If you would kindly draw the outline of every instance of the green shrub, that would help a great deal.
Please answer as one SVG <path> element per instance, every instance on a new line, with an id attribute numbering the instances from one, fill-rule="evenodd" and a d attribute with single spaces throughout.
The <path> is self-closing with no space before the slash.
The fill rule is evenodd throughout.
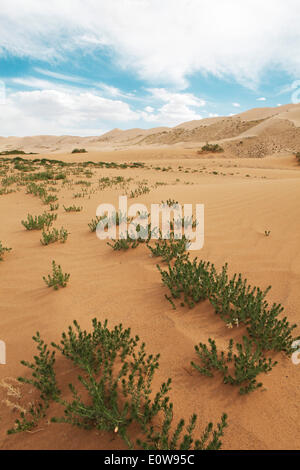
<path id="1" fill-rule="evenodd" d="M 50 211 L 55 211 L 59 209 L 59 204 L 54 204 L 50 203 Z"/>
<path id="2" fill-rule="evenodd" d="M 66 229 L 65 230 L 63 226 L 59 231 L 55 228 L 52 229 L 52 231 L 42 232 L 42 239 L 40 240 L 42 245 L 48 245 L 57 241 L 59 241 L 64 244 L 67 240 L 69 234 Z"/>
<path id="3" fill-rule="evenodd" d="M 169 289 L 171 296 L 165 296 L 176 309 L 173 299 L 181 299 L 181 306 L 187 304 L 191 309 L 197 303 L 207 299 L 213 306 L 215 311 L 229 327 L 245 325 L 248 333 L 258 346 L 265 350 L 284 351 L 288 356 L 293 353 L 292 343 L 300 337 L 293 337 L 292 332 L 298 325 L 288 323 L 286 316 L 281 321 L 277 318 L 284 310 L 280 304 L 269 305 L 265 298 L 271 287 L 270 286 L 263 291 L 258 287 L 252 287 L 247 283 L 247 279 L 243 279 L 241 274 L 235 274 L 229 280 L 227 263 L 218 274 L 214 266 L 209 263 L 195 259 L 191 262 L 187 256 L 178 257 L 173 265 L 168 264 L 167 272 L 157 266 L 161 274 L 163 284 Z"/>
<path id="4" fill-rule="evenodd" d="M 10 150 L 6 151 L 2 151 L 0 154 L 1 156 L 12 155 L 25 155 L 25 152 L 21 150 Z"/>
<path id="5" fill-rule="evenodd" d="M 88 225 L 90 229 L 91 232 L 95 232 L 97 228 L 98 223 L 102 220 L 105 219 L 106 216 L 100 216 L 102 217 L 96 216 L 96 218 L 91 221 Z"/>
<path id="6" fill-rule="evenodd" d="M 191 308 L 195 306 L 195 304 L 208 298 L 211 287 L 209 272 L 210 262 L 198 261 L 196 257 L 192 262 L 185 257 L 177 257 L 173 266 L 169 262 L 167 271 L 162 270 L 158 264 L 157 267 L 161 274 L 163 284 L 170 290 L 171 297 L 166 296 L 175 309 L 174 303 L 172 299 L 180 299 L 183 295 L 183 300 L 181 300 L 181 304 L 183 307 L 186 303 Z"/>
<path id="7" fill-rule="evenodd" d="M 58 200 L 57 196 L 53 195 L 51 195 L 45 194 L 42 198 L 43 203 L 45 204 L 49 204 L 57 201 Z"/>
<path id="8" fill-rule="evenodd" d="M 64 273 L 63 274 L 62 269 L 60 265 L 56 265 L 55 261 L 53 259 L 52 264 L 52 276 L 48 274 L 48 278 L 44 277 L 43 278 L 48 287 L 52 287 L 55 289 L 53 290 L 58 290 L 59 287 L 66 287 L 70 277 L 70 274 Z"/>
<path id="9" fill-rule="evenodd" d="M 57 214 L 53 214 L 45 213 L 44 214 L 37 216 L 33 216 L 30 214 L 28 214 L 27 219 L 27 221 L 21 221 L 22 225 L 27 229 L 25 230 L 41 230 L 45 227 L 49 228 L 53 221 L 57 219 Z"/>
<path id="10" fill-rule="evenodd" d="M 72 154 L 79 153 L 87 153 L 86 149 L 78 149 L 76 148 L 72 150 Z"/>
<path id="11" fill-rule="evenodd" d="M 232 338 L 229 342 L 227 354 L 223 352 L 218 352 L 215 341 L 210 338 L 208 339 L 210 348 L 205 344 L 201 343 L 195 347 L 196 354 L 200 360 L 200 365 L 193 362 L 190 364 L 201 374 L 209 377 L 213 377 L 213 371 L 220 372 L 223 376 L 223 382 L 227 384 L 240 386 L 239 393 L 243 395 L 262 387 L 262 383 L 256 381 L 256 377 L 261 373 L 268 373 L 278 362 L 272 362 L 271 358 L 267 359 L 264 357 L 261 349 L 255 346 L 255 343 L 244 335 L 242 344 L 236 343 L 237 354 L 232 353 L 234 344 Z M 233 369 L 231 374 L 227 365 L 233 362 Z"/>
<path id="12" fill-rule="evenodd" d="M 41 198 L 42 198 L 46 196 L 46 190 L 44 186 L 38 185 L 35 183 L 29 183 L 27 186 L 27 193 L 32 194 Z"/>
<path id="13" fill-rule="evenodd" d="M 170 207 L 178 205 L 178 201 L 173 200 L 175 199 L 170 199 L 170 198 L 166 201 L 161 201 L 161 203 L 163 206 L 167 206 Z"/>
<path id="14" fill-rule="evenodd" d="M 13 249 L 12 248 L 8 248 L 3 246 L 1 240 L 0 242 L 0 261 L 4 260 L 3 259 L 3 257 L 4 253 L 9 252 Z"/>
<path id="15" fill-rule="evenodd" d="M 65 211 L 68 212 L 78 212 L 82 211 L 83 207 L 76 206 L 74 205 L 67 207 L 66 207 L 63 205 Z"/>
<path id="16" fill-rule="evenodd" d="M 198 154 L 209 152 L 214 153 L 219 153 L 224 152 L 224 149 L 218 144 L 211 144 L 207 143 L 206 145 L 202 146 L 201 150 L 197 152 L 199 153 Z"/>
<path id="17" fill-rule="evenodd" d="M 149 187 L 143 184 L 140 184 L 136 189 L 131 191 L 129 195 L 130 198 L 133 198 L 141 196 L 141 195 L 149 193 L 150 191 Z"/>
<path id="18" fill-rule="evenodd" d="M 141 241 L 137 239 L 133 239 L 128 236 L 127 237 L 126 239 L 114 240 L 112 240 L 112 243 L 108 242 L 107 245 L 113 248 L 114 251 L 128 250 L 130 248 L 134 249 L 135 248 L 139 246 L 140 242 Z"/>
<path id="19" fill-rule="evenodd" d="M 32 339 L 37 344 L 38 356 L 34 356 L 34 364 L 27 361 L 21 361 L 22 365 L 29 368 L 32 372 L 32 377 L 31 379 L 20 377 L 17 379 L 22 383 L 30 384 L 39 390 L 41 399 L 44 401 L 54 400 L 59 397 L 60 393 L 57 384 L 56 375 L 54 370 L 55 358 L 55 351 L 50 352 L 49 348 L 41 338 L 38 331 Z"/>
<path id="20" fill-rule="evenodd" d="M 37 405 L 37 410 L 32 410 L 30 421 L 25 419 L 16 421 L 15 427 L 9 433 L 29 430 L 36 426 L 39 419 L 45 415 L 51 401 L 61 404 L 64 416 L 52 418 L 52 422 L 63 422 L 87 430 L 94 429 L 120 435 L 130 449 L 138 448 L 165 450 L 178 449 L 182 450 L 195 449 L 219 449 L 224 429 L 227 425 L 227 417 L 225 413 L 215 428 L 211 422 L 207 425 L 199 440 L 193 437 L 197 416 L 193 414 L 183 436 L 182 435 L 185 424 L 182 418 L 177 425 L 173 425 L 173 406 L 168 395 L 171 387 L 171 378 L 161 384 L 157 391 L 153 390 L 153 381 L 155 373 L 159 366 L 159 355 L 147 355 L 144 343 L 140 343 L 139 336 L 132 336 L 130 329 L 124 329 L 122 325 L 115 326 L 112 330 L 107 327 L 107 320 L 103 324 L 95 319 L 92 322 L 93 328 L 90 333 L 81 329 L 76 320 L 63 335 L 59 345 L 52 342 L 52 347 L 72 363 L 72 370 L 79 369 L 78 383 L 69 385 L 72 396 L 70 400 L 64 399 L 58 385 L 54 368 L 55 362 L 55 353 L 50 351 L 38 334 L 34 338 L 38 345 L 39 354 L 33 363 L 22 361 L 31 371 L 33 377 L 18 380 L 32 385 L 39 391 L 42 402 Z M 171 434 L 171 428 L 175 429 Z"/>
<path id="21" fill-rule="evenodd" d="M 152 245 L 146 244 L 154 257 L 161 257 L 163 261 L 169 263 L 173 259 L 179 256 L 183 256 L 187 248 L 187 244 L 189 244 L 188 240 L 184 236 L 180 239 L 175 239 L 174 232 L 170 232 L 170 238 L 166 239 L 161 238 L 155 242 L 155 247 L 150 246 Z"/>

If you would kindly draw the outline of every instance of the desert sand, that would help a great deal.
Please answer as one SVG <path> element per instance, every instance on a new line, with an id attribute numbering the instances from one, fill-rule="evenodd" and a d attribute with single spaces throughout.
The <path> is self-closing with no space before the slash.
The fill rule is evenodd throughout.
<path id="1" fill-rule="evenodd" d="M 161 353 L 160 366 L 154 383 L 159 384 L 169 377 L 173 379 L 171 395 L 177 418 L 189 418 L 194 411 L 200 418 L 196 428 L 198 435 L 210 419 L 216 423 L 224 411 L 228 414 L 228 425 L 222 439 L 224 449 L 299 449 L 300 435 L 300 366 L 281 353 L 273 354 L 279 364 L 262 378 L 265 387 L 246 396 L 240 396 L 237 390 L 221 383 L 220 378 L 205 378 L 192 369 L 190 362 L 195 359 L 194 345 L 213 337 L 220 346 L 226 348 L 230 337 L 241 339 L 242 329 L 228 330 L 206 301 L 191 309 L 178 307 L 174 310 L 164 296 L 166 292 L 156 266 L 157 260 L 150 257 L 146 245 L 124 252 L 115 252 L 88 229 L 88 223 L 95 217 L 97 205 L 104 202 L 117 203 L 120 188 L 96 190 L 98 180 L 104 176 L 132 178 L 131 186 L 143 180 L 152 191 L 128 201 L 149 205 L 171 198 L 183 203 L 205 203 L 205 243 L 203 249 L 190 254 L 212 262 L 219 268 L 227 262 L 231 273 L 242 273 L 251 284 L 265 288 L 272 285 L 267 301 L 282 303 L 290 323 L 299 323 L 295 335 L 300 335 L 300 242 L 300 169 L 293 152 L 300 149 L 300 105 L 287 105 L 281 108 L 253 110 L 232 118 L 212 119 L 211 123 L 186 124 L 170 130 L 162 129 L 144 133 L 140 130 L 115 132 L 99 138 L 48 137 L 0 138 L 0 150 L 18 148 L 39 153 L 38 158 L 53 158 L 67 162 L 97 161 L 144 162 L 147 168 L 123 169 L 93 169 L 85 197 L 75 199 L 73 194 L 82 191 L 75 183 L 83 176 L 74 177 L 71 185 L 57 184 L 59 205 L 57 227 L 64 226 L 70 233 L 67 243 L 40 246 L 40 231 L 27 232 L 20 222 L 30 214 L 41 214 L 46 208 L 38 198 L 26 193 L 23 187 L 13 193 L 0 196 L 0 241 L 13 249 L 0 264 L 0 338 L 7 343 L 7 365 L 0 365 L 0 449 L 126 449 L 125 443 L 116 435 L 81 430 L 65 424 L 53 424 L 44 418 L 35 430 L 9 436 L 5 433 L 19 415 L 15 405 L 23 406 L 36 398 L 26 387 L 15 383 L 15 379 L 27 372 L 19 361 L 31 359 L 36 350 L 31 336 L 38 330 L 47 343 L 58 340 L 75 318 L 83 328 L 90 328 L 92 318 L 108 319 L 110 326 L 121 323 L 145 341 L 148 353 Z M 50 272 L 51 260 L 56 260 L 71 277 L 67 287 L 56 292 L 48 288 L 41 278 Z M 197 151 L 207 140 L 220 143 L 224 147 L 225 153 L 199 155 Z M 75 371 L 63 361 L 58 364 L 58 378 L 66 387 Z M 74 204 L 84 207 L 80 213 L 66 213 L 62 207 Z M 73 147 L 86 147 L 88 154 L 70 155 Z M 13 384 L 16 394 L 6 384 Z"/>

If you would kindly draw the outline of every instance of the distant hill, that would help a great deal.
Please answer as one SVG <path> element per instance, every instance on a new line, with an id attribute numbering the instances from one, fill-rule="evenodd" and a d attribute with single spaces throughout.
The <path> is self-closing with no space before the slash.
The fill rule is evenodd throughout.
<path id="1" fill-rule="evenodd" d="M 47 135 L 23 137 L 0 137 L 0 151 L 19 149 L 27 152 L 48 153 L 70 152 L 75 148 L 84 148 L 88 150 L 110 150 L 133 147 L 170 146 L 180 146 L 198 148 L 206 142 L 219 143 L 229 155 L 235 156 L 262 157 L 266 155 L 286 151 L 292 152 L 300 150 L 300 104 L 288 104 L 272 108 L 256 108 L 228 117 L 215 117 L 185 122 L 172 128 L 168 127 L 158 127 L 150 129 L 141 129 L 137 128 L 126 130 L 114 129 L 100 136 L 83 137 L 75 136 L 53 136 Z"/>

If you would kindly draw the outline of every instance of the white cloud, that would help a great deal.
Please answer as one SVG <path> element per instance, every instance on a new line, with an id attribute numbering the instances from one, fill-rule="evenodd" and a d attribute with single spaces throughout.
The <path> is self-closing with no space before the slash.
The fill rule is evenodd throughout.
<path id="1" fill-rule="evenodd" d="M 149 113 L 153 113 L 154 112 L 154 108 L 150 106 L 146 106 L 145 109 L 145 111 Z"/>
<path id="2" fill-rule="evenodd" d="M 259 97 L 261 98 L 257 98 L 257 101 L 266 101 L 266 98 L 264 97 Z"/>
<path id="3" fill-rule="evenodd" d="M 52 134 L 61 135 L 65 134 L 88 135 L 91 129 L 95 129 L 94 135 L 98 135 L 97 128 L 108 130 L 112 127 L 121 126 L 128 128 L 137 124 L 142 127 L 150 127 L 154 125 L 173 126 L 186 121 L 202 119 L 202 115 L 198 112 L 207 102 L 191 93 L 175 92 L 162 88 L 154 88 L 146 90 L 147 94 L 136 101 L 140 106 L 134 109 L 125 100 L 135 95 L 124 93 L 120 90 L 105 84 L 97 84 L 101 90 L 85 88 L 81 88 L 58 81 L 53 82 L 33 77 L 25 77 L 23 78 L 12 78 L 8 81 L 9 85 L 5 102 L 1 107 L 0 120 L 1 135 L 21 135 Z M 22 91 L 14 91 L 15 85 L 24 87 Z"/>
<path id="4" fill-rule="evenodd" d="M 104 0 L 53 0 L 47 3 L 36 0 L 2 0 L 0 24 L 0 52 L 46 60 L 62 60 L 69 52 L 81 48 L 96 55 L 99 49 L 108 47 L 115 56 L 119 66 L 136 71 L 139 77 L 152 83 L 171 84 L 184 88 L 190 75 L 196 72 L 211 73 L 217 76 L 232 76 L 240 83 L 254 87 L 268 67 L 279 68 L 297 79 L 300 74 L 300 32 L 298 21 L 300 14 L 300 2 L 296 0 L 245 0 L 241 2 L 235 0 L 219 1 L 182 0 L 178 2 L 171 0 L 115 0 L 111 3 Z"/>
<path id="5" fill-rule="evenodd" d="M 235 102 L 231 104 L 233 105 L 231 106 L 239 108 L 241 106 L 240 103 Z"/>
<path id="6" fill-rule="evenodd" d="M 176 125 L 186 121 L 202 119 L 202 115 L 198 114 L 197 109 L 202 107 L 206 104 L 205 101 L 190 93 L 177 93 L 169 91 L 163 88 L 151 88 L 153 89 L 148 89 L 154 102 L 161 102 L 166 103 L 161 106 L 158 104 L 156 110 L 148 106 L 145 110 L 147 112 L 141 112 L 141 117 L 147 122 L 158 123 L 169 126 Z"/>
<path id="7" fill-rule="evenodd" d="M 91 130 L 94 129 L 93 135 L 99 135 L 104 130 L 108 130 L 111 125 L 115 122 L 127 122 L 139 119 L 139 114 L 133 111 L 125 101 L 108 99 L 91 92 L 84 92 L 76 93 L 72 90 L 68 91 L 64 91 L 52 89 L 44 89 L 46 90 L 23 91 L 12 93 L 7 97 L 6 101 L 1 107 L 0 121 L 1 135 L 6 135 L 65 134 L 90 135 Z"/>
<path id="8" fill-rule="evenodd" d="M 45 75 L 52 78 L 69 82 L 74 82 L 81 83 L 82 81 L 82 79 L 80 77 L 72 76 L 51 71 L 39 68 L 40 67 L 35 67 L 35 71 L 40 74 Z"/>

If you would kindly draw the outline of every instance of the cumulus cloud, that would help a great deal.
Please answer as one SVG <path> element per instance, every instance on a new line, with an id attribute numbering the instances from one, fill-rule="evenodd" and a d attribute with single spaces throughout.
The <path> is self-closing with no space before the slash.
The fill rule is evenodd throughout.
<path id="1" fill-rule="evenodd" d="M 231 106 L 239 108 L 241 106 L 240 103 L 235 102 L 231 104 L 233 105 Z"/>
<path id="2" fill-rule="evenodd" d="M 52 89 L 21 91 L 9 94 L 5 102 L 1 105 L 0 124 L 2 135 L 55 134 L 67 134 L 90 135 L 99 135 L 104 130 L 108 130 L 116 121 L 126 123 L 140 118 L 139 114 L 132 110 L 126 102 L 119 100 L 112 100 L 90 92 L 83 92 L 75 93 L 71 90 L 67 91 Z"/>
<path id="3" fill-rule="evenodd" d="M 189 76 L 196 72 L 209 73 L 219 77 L 230 76 L 240 83 L 254 87 L 268 68 L 280 69 L 296 78 L 300 76 L 300 58 L 299 54 L 300 32 L 298 21 L 300 14 L 300 4 L 298 0 L 243 0 L 210 1 L 184 0 L 177 2 L 170 0 L 115 0 L 111 3 L 104 0 L 53 0 L 47 3 L 36 0 L 2 0 L 0 18 L 0 52 L 23 56 L 27 56 L 47 61 L 64 59 L 68 53 L 81 48 L 94 54 L 106 47 L 114 57 L 119 66 L 135 71 L 139 77 L 152 83 L 163 84 L 172 84 L 182 88 L 187 87 Z"/>
<path id="4" fill-rule="evenodd" d="M 161 107 L 158 103 L 156 109 L 149 106 L 145 108 L 145 112 L 141 112 L 141 116 L 146 122 L 159 123 L 166 125 L 176 125 L 186 121 L 202 119 L 202 115 L 198 114 L 198 109 L 203 107 L 206 103 L 204 100 L 197 97 L 191 93 L 178 93 L 169 91 L 163 88 L 153 88 L 148 90 L 154 102 L 161 102 L 165 103 Z"/>
<path id="5" fill-rule="evenodd" d="M 6 98 L 1 106 L 0 121 L 1 135 L 71 134 L 80 135 L 98 135 L 110 129 L 116 125 L 128 128 L 137 123 L 142 127 L 161 126 L 173 126 L 186 121 L 202 119 L 202 114 L 198 113 L 206 104 L 204 100 L 191 93 L 175 92 L 162 88 L 155 88 L 147 89 L 144 99 L 138 108 L 134 108 L 119 96 L 124 95 L 120 90 L 101 84 L 102 91 L 83 89 L 73 86 L 32 77 L 23 78 L 12 78 L 9 83 L 23 86 L 26 90 L 18 91 L 8 90 Z"/>
<path id="6" fill-rule="evenodd" d="M 266 101 L 266 98 L 264 97 L 259 97 L 261 98 L 257 98 L 257 101 Z"/>

